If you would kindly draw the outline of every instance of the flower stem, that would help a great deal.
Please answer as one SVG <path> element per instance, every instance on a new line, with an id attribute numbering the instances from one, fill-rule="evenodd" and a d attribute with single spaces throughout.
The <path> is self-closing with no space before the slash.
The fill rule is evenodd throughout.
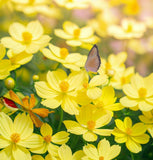
<path id="1" fill-rule="evenodd" d="M 60 120 L 57 131 L 61 131 L 60 130 L 62 124 L 63 118 L 63 109 L 61 107 Z"/>
<path id="2" fill-rule="evenodd" d="M 130 152 L 131 156 L 131 159 L 134 160 L 134 156 L 132 152 Z"/>

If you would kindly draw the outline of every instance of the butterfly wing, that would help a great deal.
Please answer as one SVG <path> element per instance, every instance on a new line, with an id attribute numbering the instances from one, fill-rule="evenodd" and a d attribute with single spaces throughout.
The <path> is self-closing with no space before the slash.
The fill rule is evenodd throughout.
<path id="1" fill-rule="evenodd" d="M 92 72 L 97 72 L 100 66 L 101 62 L 99 54 L 98 48 L 95 44 L 90 51 L 88 55 L 88 56 L 87 60 L 85 64 L 85 68 L 87 72 L 91 71 Z"/>

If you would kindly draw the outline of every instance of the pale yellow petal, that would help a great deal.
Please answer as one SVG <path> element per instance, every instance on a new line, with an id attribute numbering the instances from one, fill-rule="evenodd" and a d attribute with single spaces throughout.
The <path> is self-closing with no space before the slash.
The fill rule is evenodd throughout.
<path id="1" fill-rule="evenodd" d="M 153 104 L 150 104 L 144 101 L 140 101 L 138 105 L 139 109 L 142 111 L 149 111 L 153 109 Z"/>
<path id="2" fill-rule="evenodd" d="M 106 83 L 107 79 L 107 76 L 97 75 L 95 76 L 90 80 L 89 85 L 91 87 L 99 86 Z"/>
<path id="3" fill-rule="evenodd" d="M 30 54 L 34 54 L 34 53 L 38 52 L 39 48 L 40 50 L 40 45 L 37 44 L 33 42 L 31 42 L 31 43 L 27 45 L 25 51 Z"/>
<path id="4" fill-rule="evenodd" d="M 123 96 L 120 100 L 121 105 L 123 105 L 125 107 L 130 107 L 131 108 L 137 106 L 138 102 L 137 101 L 126 96 L 124 98 Z"/>
<path id="5" fill-rule="evenodd" d="M 5 37 L 1 39 L 1 43 L 6 47 L 12 49 L 14 53 L 18 53 L 22 52 L 26 49 L 26 45 L 24 45 L 18 42 L 13 40 L 13 39 L 9 37 Z"/>
<path id="6" fill-rule="evenodd" d="M 63 66 L 66 68 L 70 69 L 74 71 L 80 71 L 80 67 L 75 64 L 63 63 Z"/>
<path id="7" fill-rule="evenodd" d="M 38 146 L 40 147 L 35 148 L 31 148 L 30 151 L 34 153 L 43 154 L 48 150 L 48 148 L 49 144 L 45 143 L 42 142 L 42 145 Z"/>
<path id="8" fill-rule="evenodd" d="M 32 135 L 27 138 L 22 140 L 18 143 L 19 145 L 24 147 L 27 148 L 35 148 L 42 147 L 43 143 L 43 139 L 40 135 L 36 134 L 33 133 Z"/>
<path id="9" fill-rule="evenodd" d="M 87 132 L 83 134 L 83 139 L 90 142 L 96 141 L 98 137 L 97 135 L 90 131 L 87 131 Z"/>
<path id="10" fill-rule="evenodd" d="M 32 160 L 44 160 L 44 158 L 42 156 L 38 155 L 33 155 L 32 158 Z"/>
<path id="11" fill-rule="evenodd" d="M 0 60 L 5 56 L 6 50 L 3 44 L 0 44 Z"/>
<path id="12" fill-rule="evenodd" d="M 129 148 L 127 149 L 134 153 L 137 153 L 141 151 L 142 149 L 141 145 L 135 142 L 129 138 L 126 143 L 126 147 Z"/>
<path id="13" fill-rule="evenodd" d="M 58 107 L 62 104 L 62 99 L 58 97 L 54 97 L 56 98 L 49 98 L 45 100 L 44 100 L 40 103 L 47 107 L 54 109 Z"/>
<path id="14" fill-rule="evenodd" d="M 82 39 L 87 38 L 92 36 L 94 32 L 93 33 L 93 28 L 91 27 L 83 27 L 82 29 L 81 27 L 80 34 L 79 38 L 84 38 Z"/>
<path id="15" fill-rule="evenodd" d="M 116 118 L 115 123 L 119 130 L 123 131 L 124 133 L 126 130 L 126 129 L 123 122 L 119 119 L 117 119 Z"/>
<path id="16" fill-rule="evenodd" d="M 49 44 L 49 48 L 52 53 L 53 54 L 58 57 L 61 57 L 60 53 L 60 49 L 62 49 L 52 44 Z"/>
<path id="17" fill-rule="evenodd" d="M 85 156 L 85 154 L 82 150 L 78 150 L 80 151 L 77 151 L 73 154 L 72 159 L 75 160 L 79 160 Z"/>
<path id="18" fill-rule="evenodd" d="M 11 144 L 9 140 L 7 140 L 2 136 L 0 136 L 0 149 L 5 148 L 9 146 Z"/>
<path id="19" fill-rule="evenodd" d="M 153 97 L 148 97 L 150 98 L 145 98 L 146 102 L 151 103 L 153 106 Z"/>
<path id="20" fill-rule="evenodd" d="M 22 33 L 25 32 L 25 28 L 24 25 L 23 25 L 19 23 L 16 23 L 16 22 L 12 24 L 9 28 L 9 32 L 10 34 L 13 38 L 14 39 L 18 41 L 23 41 Z"/>
<path id="21" fill-rule="evenodd" d="M 115 141 L 118 143 L 125 143 L 127 140 L 127 136 L 122 136 L 124 137 L 115 137 Z"/>
<path id="22" fill-rule="evenodd" d="M 65 21 L 63 25 L 63 27 L 64 31 L 71 35 L 73 35 L 74 30 L 79 28 L 77 25 L 69 21 Z"/>
<path id="23" fill-rule="evenodd" d="M 31 154 L 30 153 L 26 148 L 19 146 L 15 145 L 17 146 L 14 145 L 12 151 L 13 156 L 15 160 L 22 160 L 20 159 L 25 160 L 31 160 Z"/>
<path id="24" fill-rule="evenodd" d="M 40 50 L 47 46 L 48 45 L 50 40 L 51 40 L 51 37 L 47 35 L 45 35 L 41 36 L 38 40 L 32 42 L 34 43 L 32 44 L 38 45 Z"/>
<path id="25" fill-rule="evenodd" d="M 90 158 L 94 160 L 98 160 L 99 159 L 99 155 L 97 150 L 95 146 L 91 144 L 88 144 L 84 146 L 83 149 L 84 153 L 89 157 L 87 158 Z"/>
<path id="26" fill-rule="evenodd" d="M 139 98 L 139 96 L 137 90 L 132 87 L 133 86 L 129 84 L 125 84 L 123 87 L 123 90 L 126 95 L 131 98 Z"/>
<path id="27" fill-rule="evenodd" d="M 10 117 L 5 114 L 6 113 L 0 112 L 0 133 L 4 138 L 8 139 L 8 137 L 10 137 L 12 133 L 13 129 L 13 123 Z"/>
<path id="28" fill-rule="evenodd" d="M 82 42 L 79 40 L 67 40 L 66 43 L 71 46 L 78 46 L 82 45 Z"/>
<path id="29" fill-rule="evenodd" d="M 93 132 L 99 135 L 104 136 L 110 136 L 113 130 L 111 129 L 94 129 Z"/>
<path id="30" fill-rule="evenodd" d="M 68 133 L 64 131 L 59 131 L 61 132 L 58 132 L 54 135 L 52 137 L 52 142 L 56 144 L 62 144 L 66 143 L 69 139 L 68 135 L 69 137 L 69 133 Z"/>
<path id="31" fill-rule="evenodd" d="M 61 105 L 62 109 L 66 112 L 72 115 L 78 115 L 79 113 L 79 107 L 77 103 L 76 102 L 73 97 L 67 96 L 63 98 L 63 101 Z"/>
<path id="32" fill-rule="evenodd" d="M 58 152 L 59 146 L 55 145 L 51 143 L 49 143 L 48 148 L 48 152 L 53 156 L 59 157 L 58 156 Z"/>
<path id="33" fill-rule="evenodd" d="M 35 86 L 37 94 L 42 98 L 53 98 L 57 96 L 59 94 L 49 86 L 48 83 L 41 81 L 39 82 L 35 82 Z"/>
<path id="34" fill-rule="evenodd" d="M 29 23 L 28 24 L 26 28 L 26 30 L 32 34 L 32 40 L 37 40 L 41 35 L 42 37 L 43 32 L 43 28 L 39 21 L 32 21 Z"/>
<path id="35" fill-rule="evenodd" d="M 96 99 L 100 97 L 102 94 L 102 90 L 100 88 L 96 87 L 92 88 L 94 87 L 90 88 L 87 90 L 87 96 L 92 99 Z"/>
<path id="36" fill-rule="evenodd" d="M 73 37 L 73 36 L 68 34 L 62 30 L 60 29 L 55 29 L 54 31 L 55 35 L 61 38 L 66 39 L 72 39 Z"/>
<path id="37" fill-rule="evenodd" d="M 60 147 L 59 148 L 58 153 L 61 160 L 72 160 L 72 152 L 69 146 L 64 144 Z"/>
<path id="38" fill-rule="evenodd" d="M 85 133 L 86 131 L 87 133 L 87 129 L 83 128 L 80 124 L 74 121 L 68 120 L 67 120 L 63 121 L 63 122 L 67 129 L 67 131 L 77 135 L 81 135 Z"/>
<path id="39" fill-rule="evenodd" d="M 46 123 L 43 123 L 43 124 L 40 129 L 40 131 L 43 137 L 48 136 L 46 135 L 51 135 L 52 136 L 53 131 L 50 125 Z"/>
<path id="40" fill-rule="evenodd" d="M 112 146 L 111 147 L 111 151 L 109 155 L 108 154 L 109 159 L 113 159 L 118 156 L 121 151 L 121 147 L 118 145 L 114 145 Z"/>

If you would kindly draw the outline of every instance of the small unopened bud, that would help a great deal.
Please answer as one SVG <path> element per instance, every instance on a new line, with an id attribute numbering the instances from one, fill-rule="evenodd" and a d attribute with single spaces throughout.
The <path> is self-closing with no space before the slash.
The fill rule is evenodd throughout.
<path id="1" fill-rule="evenodd" d="M 35 81 L 39 80 L 39 76 L 37 75 L 33 75 L 33 80 Z"/>
<path id="2" fill-rule="evenodd" d="M 11 77 L 10 77 L 6 79 L 4 83 L 5 83 L 6 88 L 10 90 L 14 88 L 15 84 L 15 80 Z"/>

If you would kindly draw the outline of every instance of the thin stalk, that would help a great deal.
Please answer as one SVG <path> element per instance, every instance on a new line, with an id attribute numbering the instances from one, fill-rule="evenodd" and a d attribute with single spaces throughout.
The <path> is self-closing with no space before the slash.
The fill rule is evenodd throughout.
<path id="1" fill-rule="evenodd" d="M 131 156 L 131 159 L 134 160 L 134 156 L 132 152 L 130 152 Z"/>
<path id="2" fill-rule="evenodd" d="M 62 124 L 63 118 L 63 109 L 61 107 L 60 120 L 57 131 L 61 131 L 60 130 Z"/>

